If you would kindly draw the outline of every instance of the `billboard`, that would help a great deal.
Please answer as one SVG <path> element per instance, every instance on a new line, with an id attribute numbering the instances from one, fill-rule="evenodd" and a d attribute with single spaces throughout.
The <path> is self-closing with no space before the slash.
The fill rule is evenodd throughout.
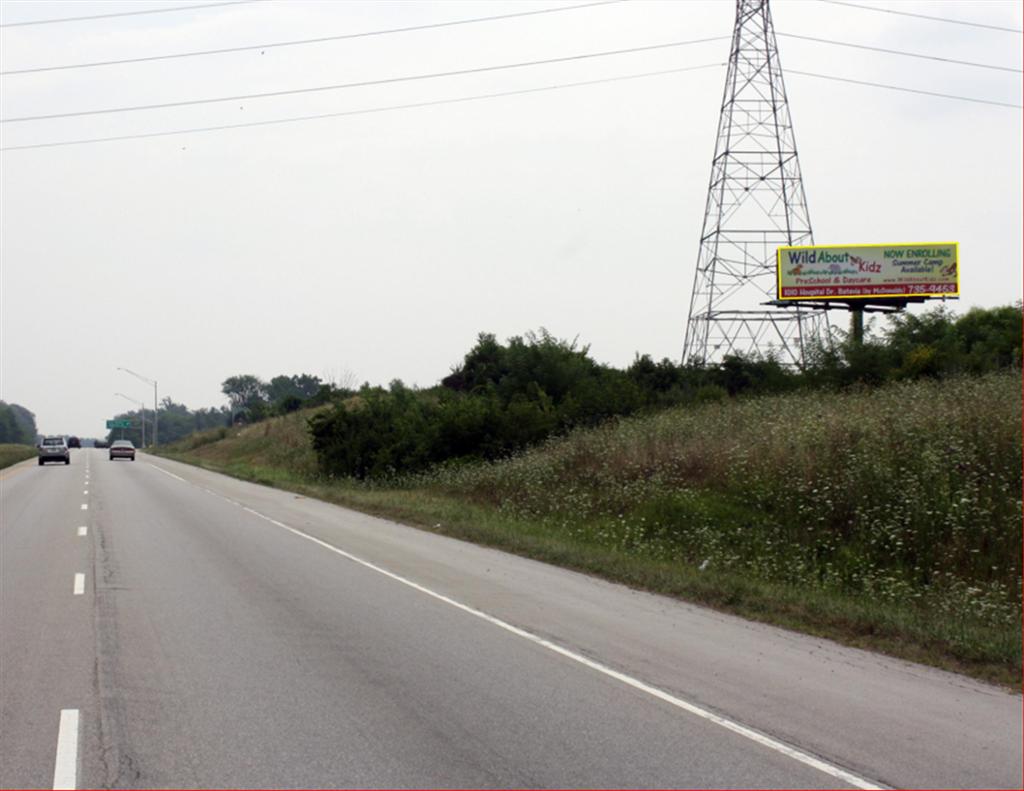
<path id="1" fill-rule="evenodd" d="M 959 266 L 958 243 L 954 242 L 905 244 L 779 247 L 777 253 L 777 295 L 779 300 L 865 300 L 885 298 L 959 296 Z"/>

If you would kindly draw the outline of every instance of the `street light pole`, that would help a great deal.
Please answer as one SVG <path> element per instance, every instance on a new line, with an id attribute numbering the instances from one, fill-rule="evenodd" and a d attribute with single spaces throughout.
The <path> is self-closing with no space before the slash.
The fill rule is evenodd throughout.
<path id="1" fill-rule="evenodd" d="M 142 449 L 145 449 L 145 418 L 144 411 L 145 407 L 144 402 L 136 400 L 122 393 L 118 392 L 114 394 L 119 396 L 136 404 L 140 407 L 141 433 L 141 443 Z M 123 437 L 123 429 L 122 431 L 122 439 Z"/>
<path id="2" fill-rule="evenodd" d="M 122 367 L 117 367 L 117 369 L 126 372 L 142 381 L 152 385 L 154 389 L 154 410 L 153 433 L 153 446 L 155 447 L 158 443 L 158 386 L 156 381 L 143 376 L 129 369 Z"/>

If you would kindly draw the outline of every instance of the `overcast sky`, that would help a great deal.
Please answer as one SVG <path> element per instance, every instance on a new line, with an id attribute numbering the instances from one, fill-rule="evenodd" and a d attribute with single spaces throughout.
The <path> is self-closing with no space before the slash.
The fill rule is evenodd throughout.
<path id="1" fill-rule="evenodd" d="M 1 399 L 32 409 L 42 432 L 97 436 L 111 415 L 131 408 L 115 391 L 152 402 L 152 388 L 115 369 L 121 365 L 158 380 L 160 393 L 193 408 L 221 404 L 220 383 L 233 373 L 292 374 L 430 386 L 445 376 L 484 330 L 503 338 L 544 327 L 559 337 L 579 338 L 599 361 L 625 367 L 637 353 L 680 358 L 726 68 L 718 65 L 702 70 L 453 104 L 204 133 L 2 152 Z M 776 31 L 1009 67 L 1016 73 L 864 51 L 780 36 L 779 43 L 815 239 L 820 244 L 955 240 L 961 242 L 962 298 L 956 309 L 1011 304 L 1022 295 L 1021 110 L 829 81 L 788 72 L 798 70 L 1020 105 L 1021 35 L 809 0 L 774 0 Z M 10 118 L 258 93 L 456 70 L 722 36 L 720 41 L 524 68 L 277 97 L 0 124 L 3 147 L 224 125 L 457 98 L 725 62 L 734 18 L 732 2 L 628 0 L 589 8 L 341 41 L 129 64 L 1 76 L 0 117 Z M 499 0 L 339 2 L 269 0 L 185 11 L 28 26 L 16 22 L 171 7 L 174 3 L 2 0 L 2 71 L 323 37 L 581 4 Z M 873 6 L 1020 29 L 1020 2 L 873 2 Z"/>

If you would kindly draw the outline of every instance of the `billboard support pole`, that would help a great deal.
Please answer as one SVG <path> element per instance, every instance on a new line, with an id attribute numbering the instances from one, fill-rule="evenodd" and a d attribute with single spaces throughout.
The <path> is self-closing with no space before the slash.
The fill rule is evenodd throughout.
<path id="1" fill-rule="evenodd" d="M 864 325 L 863 318 L 864 313 L 861 307 L 855 305 L 851 307 L 851 334 L 854 345 L 859 349 L 863 344 Z"/>

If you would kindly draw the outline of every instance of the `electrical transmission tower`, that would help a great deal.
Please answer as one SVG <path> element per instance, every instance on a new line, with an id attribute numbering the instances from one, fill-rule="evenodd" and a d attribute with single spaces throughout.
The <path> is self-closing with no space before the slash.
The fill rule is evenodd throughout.
<path id="1" fill-rule="evenodd" d="M 812 342 L 828 343 L 828 324 L 825 312 L 804 306 L 785 308 L 764 305 L 776 297 L 776 250 L 779 246 L 814 244 L 768 0 L 737 0 L 737 12 L 696 270 L 683 349 L 683 362 L 713 363 L 730 354 L 776 357 L 782 364 L 803 366 L 805 352 Z"/>

